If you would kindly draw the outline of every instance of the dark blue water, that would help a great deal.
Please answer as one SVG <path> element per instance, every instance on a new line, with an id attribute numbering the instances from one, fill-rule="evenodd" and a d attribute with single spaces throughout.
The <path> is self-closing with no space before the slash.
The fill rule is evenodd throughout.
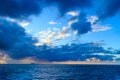
<path id="1" fill-rule="evenodd" d="M 22 64 L 18 65 L 14 65 L 8 64 L 10 65 L 6 64 L 8 65 L 0 65 L 0 80 L 120 80 L 120 66 L 116 65 L 39 65 L 35 64 L 23 65 Z"/>

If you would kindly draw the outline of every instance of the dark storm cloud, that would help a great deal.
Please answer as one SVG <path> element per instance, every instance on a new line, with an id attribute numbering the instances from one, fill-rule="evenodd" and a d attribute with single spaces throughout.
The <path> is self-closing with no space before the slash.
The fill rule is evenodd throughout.
<path id="1" fill-rule="evenodd" d="M 36 60 L 43 61 L 43 60 L 51 62 L 58 61 L 68 61 L 70 60 L 75 61 L 82 60 L 80 61 L 85 61 L 85 60 L 90 58 L 94 58 L 94 57 L 101 60 L 102 61 L 108 60 L 112 61 L 113 60 L 115 56 L 113 55 L 112 54 L 118 54 L 108 50 L 105 50 L 103 47 L 99 46 L 95 46 L 95 43 L 91 43 L 77 44 L 66 45 L 58 47 L 58 46 L 56 47 L 52 47 L 45 45 L 40 46 L 36 47 L 36 46 L 25 43 L 18 43 L 17 46 L 13 46 L 15 47 L 11 49 L 11 52 L 10 50 L 8 54 L 11 58 L 16 59 L 23 59 L 29 57 L 31 57 Z M 102 53 L 106 55 L 101 55 L 98 54 L 94 55 L 94 53 Z M 112 55 L 108 55 L 106 54 L 110 54 Z M 117 60 L 119 59 L 118 57 Z"/>
<path id="2" fill-rule="evenodd" d="M 25 18 L 31 15 L 36 15 L 40 13 L 43 7 L 43 5 L 49 6 L 50 5 L 56 4 L 59 10 L 61 15 L 62 15 L 71 10 L 75 9 L 79 8 L 78 9 L 86 7 L 90 7 L 91 5 L 90 1 L 88 0 L 0 0 L 0 14 L 1 16 L 5 16 L 15 18 Z"/>
<path id="3" fill-rule="evenodd" d="M 102 3 L 99 9 L 100 9 L 98 15 L 100 19 L 105 19 L 113 16 L 119 12 L 120 10 L 120 0 L 108 0 L 110 1 L 106 0 L 102 0 Z"/>
<path id="4" fill-rule="evenodd" d="M 47 7 L 49 5 L 53 5 L 51 6 L 56 5 L 57 6 L 61 16 L 62 16 L 66 13 L 72 10 L 79 10 L 84 8 L 88 8 L 92 6 L 92 4 L 90 0 L 45 0 L 47 4 Z"/>
<path id="5" fill-rule="evenodd" d="M 47 6 L 51 6 L 49 5 L 53 6 L 57 6 L 59 11 L 61 15 L 63 15 L 68 12 L 71 11 L 76 10 L 85 11 L 85 9 L 89 9 L 90 12 L 90 9 L 94 7 L 95 9 L 92 9 L 91 13 L 92 12 L 96 13 L 98 11 L 98 14 L 96 14 L 100 17 L 99 18 L 103 19 L 114 16 L 116 14 L 120 11 L 120 7 L 119 3 L 120 5 L 120 0 L 108 0 L 110 1 L 106 0 L 100 0 L 102 1 L 94 0 L 90 1 L 92 0 L 44 0 L 44 1 L 46 5 Z M 97 10 L 95 10 L 96 8 Z"/>
<path id="6" fill-rule="evenodd" d="M 35 15 L 39 14 L 41 10 L 40 3 L 41 0 L 0 0 L 0 16 L 3 16 L 15 18 L 25 18 L 31 15 Z"/>
<path id="7" fill-rule="evenodd" d="M 66 61 L 70 60 L 75 61 L 82 60 L 80 61 L 85 61 L 86 59 L 95 57 L 103 61 L 106 60 L 110 60 L 112 61 L 114 57 L 113 55 L 104 55 L 106 56 L 101 55 L 97 54 L 99 55 L 95 55 L 92 53 L 102 53 L 106 54 L 110 54 L 114 53 L 108 50 L 105 50 L 104 48 L 99 45 L 96 45 L 96 43 L 85 43 L 83 44 L 77 44 L 65 45 L 58 47 L 56 47 L 52 48 L 46 45 L 42 46 L 40 46 L 36 49 L 39 49 L 35 51 L 38 51 L 36 52 L 36 56 L 34 58 L 38 60 L 46 60 L 51 62 L 54 61 Z"/>
<path id="8" fill-rule="evenodd" d="M 6 20 L 0 20 L 0 48 L 3 49 L 8 49 L 9 48 L 17 42 L 21 40 L 23 38 L 24 38 L 25 33 L 25 29 L 24 29 L 16 24 L 16 23 L 9 22 Z"/>
<path id="9" fill-rule="evenodd" d="M 18 59 L 23 59 L 29 57 L 34 57 L 35 52 L 35 48 L 36 48 L 34 44 L 34 42 L 31 38 L 27 39 L 29 38 L 26 39 L 25 37 L 25 40 L 20 42 L 18 42 L 10 49 L 9 49 L 7 54 L 12 58 L 15 59 L 20 60 Z"/>
<path id="10" fill-rule="evenodd" d="M 32 51 L 33 51 L 35 46 L 34 45 L 35 42 L 37 42 L 37 40 L 32 38 L 32 37 L 25 32 L 25 29 L 18 25 L 17 23 L 8 21 L 6 20 L 0 20 L 0 50 L 2 50 L 6 52 L 10 57 L 16 58 L 20 59 L 18 58 L 23 58 L 31 55 Z"/>
<path id="11" fill-rule="evenodd" d="M 92 30 L 91 23 L 87 21 L 86 17 L 87 17 L 85 13 L 80 13 L 78 17 L 78 21 L 72 24 L 71 26 L 72 30 L 77 31 L 78 36 L 79 35 L 87 33 Z"/>

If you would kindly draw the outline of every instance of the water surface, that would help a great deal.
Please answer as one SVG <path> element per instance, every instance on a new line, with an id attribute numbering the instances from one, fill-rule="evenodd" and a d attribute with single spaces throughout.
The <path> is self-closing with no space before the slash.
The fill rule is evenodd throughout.
<path id="1" fill-rule="evenodd" d="M 13 64 L 7 64 L 5 65 L 0 65 L 0 80 L 120 80 L 120 66 L 118 65 L 58 65 L 42 64 L 21 64 L 17 65 Z"/>

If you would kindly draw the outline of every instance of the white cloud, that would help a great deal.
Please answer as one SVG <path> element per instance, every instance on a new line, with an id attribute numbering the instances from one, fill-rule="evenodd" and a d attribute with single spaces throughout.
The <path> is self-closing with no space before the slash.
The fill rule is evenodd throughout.
<path id="1" fill-rule="evenodd" d="M 23 27 L 25 27 L 29 25 L 29 22 L 18 22 L 19 25 Z"/>
<path id="2" fill-rule="evenodd" d="M 77 20 L 79 19 L 73 19 L 75 20 L 70 20 L 68 23 L 68 29 L 70 29 L 72 24 L 79 21 Z M 77 29 L 76 31 L 74 31 L 75 36 L 78 32 Z"/>
<path id="3" fill-rule="evenodd" d="M 88 17 L 87 21 L 90 22 L 91 22 L 91 24 L 95 23 L 99 18 L 96 16 L 91 16 L 89 17 Z"/>
<path id="4" fill-rule="evenodd" d="M 76 20 L 72 20 L 68 22 L 68 27 L 70 27 L 73 23 L 78 22 L 78 19 L 74 19 Z"/>
<path id="5" fill-rule="evenodd" d="M 37 36 L 38 40 L 39 38 L 39 42 L 35 44 L 36 46 L 44 44 L 53 45 L 54 43 L 54 41 L 63 39 L 63 38 L 68 37 L 72 34 L 70 34 L 67 27 L 63 27 L 61 30 L 58 28 L 56 28 L 48 29 L 44 31 L 40 31 L 38 35 Z"/>
<path id="6" fill-rule="evenodd" d="M 95 57 L 91 58 L 86 59 L 87 62 L 99 62 L 101 60 L 99 59 L 98 59 Z"/>
<path id="7" fill-rule="evenodd" d="M 57 24 L 57 22 L 51 21 L 48 23 L 51 25 Z"/>
<path id="8" fill-rule="evenodd" d="M 110 26 L 101 26 L 103 25 L 95 24 L 97 25 L 92 25 L 92 32 L 96 32 L 105 31 L 112 29 Z"/>
<path id="9" fill-rule="evenodd" d="M 71 11 L 66 14 L 73 16 L 78 16 L 79 12 L 75 11 Z"/>
<path id="10" fill-rule="evenodd" d="M 6 18 L 8 21 L 17 23 L 19 25 L 22 27 L 25 27 L 29 25 L 30 23 L 27 21 L 21 21 L 14 19 L 10 18 Z"/>
<path id="11" fill-rule="evenodd" d="M 106 31 L 112 29 L 110 26 L 102 25 L 98 22 L 99 20 L 100 19 L 96 16 L 89 16 L 88 18 L 87 16 L 87 21 L 91 23 L 92 31 L 93 32 L 97 32 Z"/>
<path id="12" fill-rule="evenodd" d="M 56 40 L 61 39 L 65 37 L 69 37 L 71 34 L 69 32 L 69 28 L 67 27 L 63 27 L 62 30 L 57 33 L 55 38 Z"/>
<path id="13" fill-rule="evenodd" d="M 40 31 L 37 36 L 37 37 L 39 40 L 39 42 L 34 45 L 37 45 L 48 44 L 52 44 L 52 40 L 55 34 L 55 33 L 54 29 L 53 31 L 50 29 L 48 29 L 44 31 Z M 56 28 L 55 29 L 56 31 Z"/>
<path id="14" fill-rule="evenodd" d="M 105 54 L 107 53 L 93 53 L 90 55 L 94 55 L 107 56 L 114 56 L 113 59 L 114 60 L 119 59 L 120 58 L 120 54 L 115 54 L 109 53 Z M 114 52 L 114 51 L 113 50 L 113 52 Z"/>

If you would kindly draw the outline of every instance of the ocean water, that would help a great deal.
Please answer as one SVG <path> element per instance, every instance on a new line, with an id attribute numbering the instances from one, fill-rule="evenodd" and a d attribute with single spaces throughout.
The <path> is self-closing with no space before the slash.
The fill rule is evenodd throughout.
<path id="1" fill-rule="evenodd" d="M 0 65 L 0 80 L 120 80 L 120 66 L 116 65 L 58 65 L 42 64 L 27 64 L 29 65 L 25 64 L 14 65 L 12 64 L 7 64 L 5 65 Z"/>

